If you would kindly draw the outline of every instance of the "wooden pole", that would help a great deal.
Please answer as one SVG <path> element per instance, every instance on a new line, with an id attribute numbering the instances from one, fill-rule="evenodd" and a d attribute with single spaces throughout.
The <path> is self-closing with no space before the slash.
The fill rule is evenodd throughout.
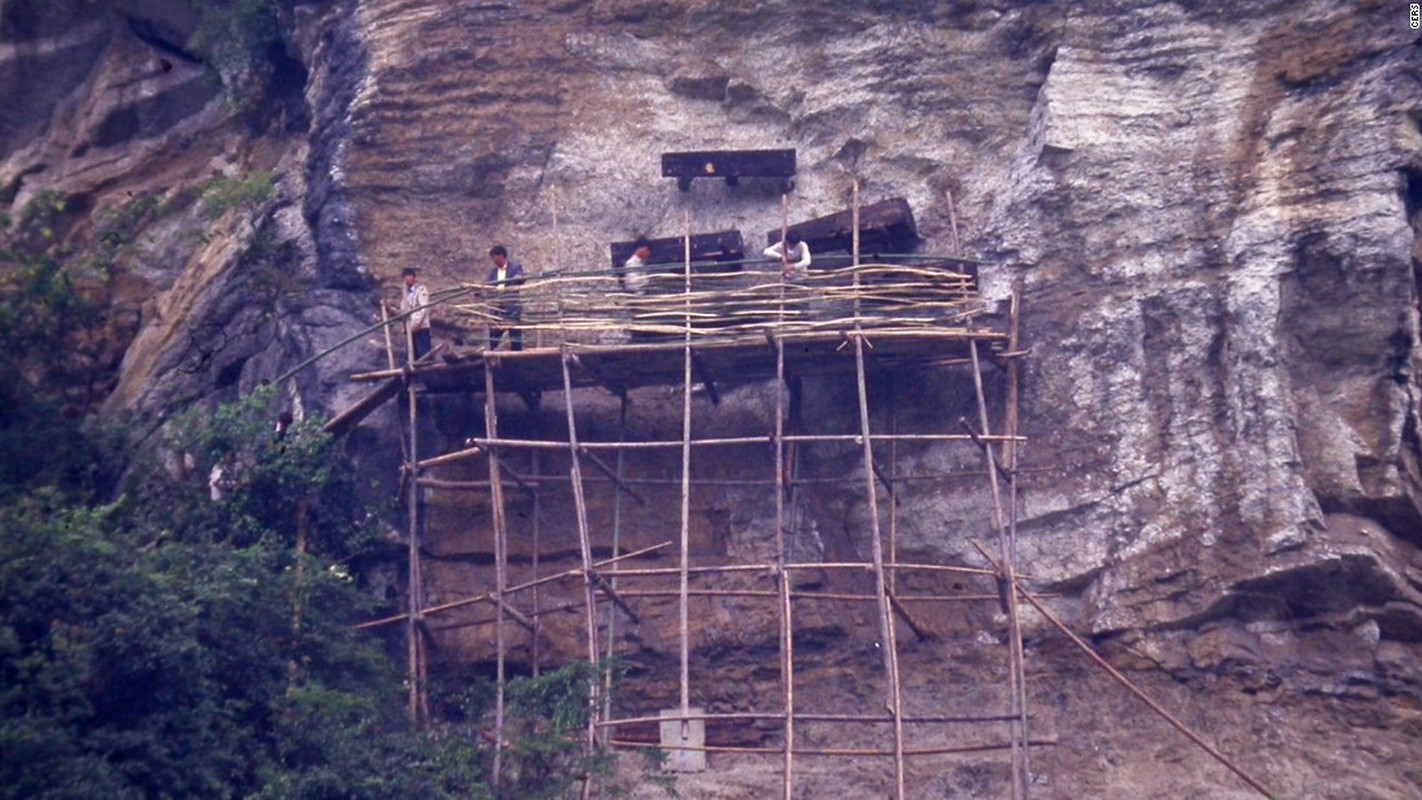
<path id="1" fill-rule="evenodd" d="M 1015 717 L 1007 714 L 907 716 L 903 720 L 908 723 L 921 724 L 989 724 L 1010 721 Z M 844 714 L 803 712 L 793 715 L 797 720 L 848 723 L 892 724 L 894 719 L 891 715 Z M 692 713 L 688 718 L 710 721 L 753 721 L 782 719 L 785 714 L 757 712 Z M 605 728 L 632 725 L 642 725 L 664 721 L 668 717 L 656 716 L 644 716 L 619 719 L 611 719 L 601 722 L 599 726 Z"/>
<path id="2" fill-rule="evenodd" d="M 894 372 L 889 372 L 888 377 L 888 404 L 890 419 L 890 445 L 888 489 L 889 501 L 889 561 L 898 562 L 899 485 L 897 472 L 898 454 L 898 442 L 897 385 Z M 889 571 L 888 576 L 888 589 L 892 600 L 897 590 L 897 571 Z M 915 632 L 921 639 L 924 635 L 914 623 L 906 618 L 905 621 L 914 627 Z"/>
<path id="3" fill-rule="evenodd" d="M 904 735 L 901 714 L 901 696 L 898 669 L 896 629 L 885 578 L 884 555 L 878 512 L 876 480 L 873 469 L 873 458 L 868 405 L 863 336 L 859 334 L 854 337 L 856 361 L 856 372 L 867 496 L 867 506 L 870 512 L 873 566 L 881 642 L 881 650 L 886 678 L 886 708 L 894 718 L 895 800 L 903 800 L 905 794 Z"/>
<path id="4" fill-rule="evenodd" d="M 533 589 L 545 584 L 565 579 L 585 576 L 588 572 L 581 568 L 575 568 L 525 582 L 508 588 L 507 594 Z M 423 614 L 426 616 L 489 601 L 492 596 L 488 592 L 423 609 Z M 624 554 L 616 558 L 605 559 L 594 563 L 595 568 L 638 557 L 669 546 L 673 543 L 666 541 L 661 543 Z M 364 622 L 353 626 L 356 630 L 366 630 L 406 620 L 408 615 L 401 614 Z"/>
<path id="5" fill-rule="evenodd" d="M 690 311 L 691 271 L 691 246 L 690 213 L 685 212 L 686 234 L 684 242 L 684 287 L 686 307 L 683 353 L 683 434 L 682 439 L 679 585 L 681 592 L 679 607 L 680 672 L 679 676 L 680 708 L 683 715 L 689 713 L 690 703 L 689 678 L 689 598 L 687 594 L 689 587 L 689 572 L 690 480 L 692 384 L 691 318 Z M 684 718 L 682 722 L 681 738 L 685 739 L 689 734 L 688 724 Z"/>
<path id="6" fill-rule="evenodd" d="M 419 465 L 423 468 L 437 466 L 480 455 L 484 447 L 525 448 L 533 449 L 560 450 L 567 446 L 563 443 L 546 440 L 470 438 L 474 447 L 425 460 Z M 1006 437 L 998 435 L 982 435 L 975 432 L 962 434 L 901 434 L 896 437 L 889 434 L 875 434 L 870 438 L 876 442 L 887 442 L 892 440 L 921 442 L 948 441 L 1000 442 Z M 682 440 L 657 440 L 653 441 L 601 441 L 580 443 L 580 450 L 613 450 L 680 449 L 684 444 Z M 750 445 L 774 446 L 771 435 L 706 438 L 690 440 L 691 447 Z M 785 442 L 845 442 L 860 443 L 861 434 L 785 434 Z"/>
<path id="7" fill-rule="evenodd" d="M 1060 631 L 1096 664 L 1115 680 L 1148 706 L 1155 713 L 1221 764 L 1266 798 L 1273 798 L 1278 796 L 1250 775 L 1148 696 L 1103 658 L 1088 644 L 1073 632 L 1029 592 L 1018 584 L 1013 587 L 1046 619 Z"/>
<path id="8" fill-rule="evenodd" d="M 721 746 L 663 745 L 655 743 L 620 740 L 612 740 L 610 746 L 622 748 L 694 751 L 712 753 L 775 754 L 780 751 L 769 748 L 734 746 Z M 898 757 L 894 750 L 889 751 L 852 748 L 835 749 L 823 748 L 800 748 L 795 751 L 796 755 L 832 757 Z M 925 748 L 903 751 L 905 756 L 930 756 L 984 752 L 1009 749 L 1010 745 L 998 743 L 950 747 Z M 1034 745 L 1054 745 L 1058 743 L 1055 739 L 1033 740 Z"/>
<path id="9" fill-rule="evenodd" d="M 1006 427 L 1004 433 L 1008 438 L 1002 442 L 1003 460 L 1008 476 L 1008 525 L 1007 530 L 1008 550 L 1014 569 L 1018 558 L 1017 542 L 1018 460 L 1018 443 L 1013 437 L 1018 436 L 1019 418 L 1019 376 L 1020 366 L 1018 358 L 1010 358 L 1007 363 L 1007 374 Z M 1025 651 L 1020 642 L 1020 624 L 1017 645 L 1019 655 L 1021 676 L 1018 682 L 1018 697 L 1019 723 L 1024 741 L 1027 735 L 1027 702 Z M 1010 303 L 1009 339 L 1008 352 L 1017 352 L 1019 348 L 1020 295 L 1014 287 Z M 1030 784 L 1030 749 L 1024 746 L 1022 753 L 1024 782 Z"/>
<path id="10" fill-rule="evenodd" d="M 568 446 L 571 460 L 570 469 L 583 570 L 586 639 L 589 664 L 595 670 L 599 665 L 592 551 L 584 493 L 569 365 L 570 360 L 566 344 L 562 346 L 562 369 L 568 430 Z M 596 726 L 599 708 L 599 688 L 594 677 L 589 693 L 589 707 L 586 745 L 590 756 L 597 745 Z M 590 793 L 591 779 L 584 779 L 582 792 L 585 797 Z"/>
<path id="11" fill-rule="evenodd" d="M 785 395 L 788 389 L 785 383 L 785 358 L 783 341 L 776 337 L 777 379 L 774 385 L 776 396 L 775 421 L 775 527 L 775 538 L 777 565 L 776 575 L 779 589 L 779 611 L 780 665 L 785 721 L 784 727 L 783 800 L 793 800 L 794 698 L 792 605 L 790 601 L 790 574 L 784 568 L 789 556 L 785 534 L 785 448 L 784 435 Z"/>
<path id="12" fill-rule="evenodd" d="M 952 254 L 960 256 L 962 253 L 961 243 L 956 215 L 955 204 L 952 192 L 949 190 L 945 192 L 950 221 L 952 240 Z"/>
<path id="13" fill-rule="evenodd" d="M 854 178 L 852 184 L 851 210 L 852 224 L 852 244 L 851 253 L 853 272 L 853 313 L 856 329 L 861 325 L 862 307 L 861 302 L 862 284 L 860 270 L 860 218 L 859 214 L 860 188 L 858 179 Z"/>
<path id="14" fill-rule="evenodd" d="M 496 570 L 496 587 L 494 596 L 496 613 L 496 696 L 494 730 L 494 751 L 492 767 L 492 781 L 496 796 L 500 794 L 506 683 L 506 638 L 504 622 L 505 610 L 504 593 L 507 587 L 506 521 L 502 481 L 500 473 L 500 458 L 498 449 L 490 448 L 488 452 L 491 495 L 491 508 Z M 485 420 L 486 434 L 497 438 L 497 409 L 493 370 L 485 369 Z"/>
<path id="15" fill-rule="evenodd" d="M 422 693 L 421 679 L 422 669 L 421 613 L 422 597 L 422 576 L 419 540 L 419 508 L 422 489 L 419 485 L 418 436 L 418 394 L 415 382 L 410 380 L 407 391 L 410 458 L 405 467 L 409 478 L 407 572 L 408 576 L 407 659 L 410 684 L 408 702 L 410 716 L 417 726 L 421 723 Z M 406 324 L 407 357 L 411 365 L 414 360 L 413 333 Z"/>
<path id="16" fill-rule="evenodd" d="M 1019 714 L 1019 720 L 1012 725 L 1012 800 L 1023 800 L 1027 794 L 1027 777 L 1025 773 L 1026 745 L 1026 731 L 1021 721 L 1026 715 L 1022 706 L 1025 679 L 1020 622 L 1016 592 L 1011 589 L 1016 581 L 1005 522 L 997 469 L 992 446 L 985 444 L 981 448 L 986 458 L 993 503 L 993 524 L 1000 543 L 1000 582 L 1005 589 L 1003 593 L 1009 625 L 1009 688 L 1013 713 Z M 969 340 L 969 346 L 979 418 L 980 432 L 987 435 L 990 431 L 976 340 Z"/>
<path id="17" fill-rule="evenodd" d="M 537 480 L 541 472 L 541 453 L 535 450 L 531 454 L 531 471 L 535 479 L 534 483 L 532 533 L 532 551 L 531 560 L 532 576 L 535 580 L 539 578 L 540 567 L 541 505 L 541 481 Z M 534 585 L 532 589 L 533 617 L 532 666 L 532 675 L 537 678 L 541 673 L 541 631 L 540 627 L 541 605 L 540 585 Z"/>
<path id="18" fill-rule="evenodd" d="M 625 451 L 618 450 L 614 471 L 610 475 L 617 489 L 613 494 L 612 554 L 615 558 L 619 554 L 622 511 L 622 496 L 624 491 L 638 498 L 645 506 L 645 501 L 629 489 L 623 481 L 623 476 L 625 465 Z M 612 686 L 612 670 L 605 670 L 603 678 L 603 718 L 611 718 Z M 608 615 L 607 648 L 610 658 L 615 652 L 617 614 L 613 612 Z M 619 430 L 619 439 L 625 439 L 627 434 L 626 423 L 627 399 L 625 394 L 621 396 Z M 609 597 L 617 597 L 617 579 L 614 575 L 607 583 Z M 587 453 L 597 465 L 602 463 L 591 454 Z M 602 465 L 605 472 L 607 465 Z"/>

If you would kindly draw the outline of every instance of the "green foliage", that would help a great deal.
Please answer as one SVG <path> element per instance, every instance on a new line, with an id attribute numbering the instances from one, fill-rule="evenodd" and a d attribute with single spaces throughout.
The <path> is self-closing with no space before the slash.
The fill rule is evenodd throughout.
<path id="1" fill-rule="evenodd" d="M 28 203 L 17 223 L 0 225 L 0 503 L 15 494 L 45 486 L 92 495 L 102 468 L 98 463 L 100 456 L 80 421 L 82 415 L 96 399 L 100 368 L 92 351 L 105 322 L 92 279 L 74 273 L 68 266 L 73 260 L 57 236 L 73 206 L 64 196 L 43 192 Z"/>
<path id="2" fill-rule="evenodd" d="M 279 441 L 272 433 L 277 396 L 265 390 L 242 402 L 178 418 L 167 435 L 168 465 L 140 463 L 122 498 L 107 506 L 75 505 L 60 494 L 44 493 L 0 505 L 0 753 L 0 798 L 140 798 L 195 797 L 299 800 L 413 798 L 440 800 L 492 798 L 491 683 L 468 681 L 442 699 L 447 716 L 424 731 L 412 730 L 403 710 L 401 677 L 374 636 L 352 625 L 386 610 L 362 591 L 346 566 L 350 557 L 380 545 L 375 525 L 334 442 L 313 423 L 292 426 Z M 608 773 L 611 756 L 584 747 L 590 686 L 602 674 L 582 663 L 533 679 L 514 680 L 508 685 L 503 780 L 498 797 L 561 798 L 584 776 Z M 211 499 L 207 469 L 217 463 L 231 469 L 220 500 Z"/>
<path id="3" fill-rule="evenodd" d="M 95 229 L 91 245 L 76 256 L 73 263 L 81 276 L 93 280 L 108 281 L 122 261 L 133 258 L 138 237 L 145 227 L 169 211 L 168 202 L 156 193 L 142 193 L 116 209 L 99 213 L 94 217 Z"/>
<path id="4" fill-rule="evenodd" d="M 202 215 L 209 220 L 215 220 L 230 210 L 237 208 L 249 210 L 254 209 L 270 200 L 274 193 L 273 174 L 266 172 L 256 172 L 246 176 L 219 176 L 207 182 L 202 189 Z"/>
<path id="5" fill-rule="evenodd" d="M 153 527 L 166 530 L 177 524 L 176 534 L 190 541 L 218 541 L 237 546 L 250 546 L 269 539 L 291 546 L 304 537 L 306 552 L 336 562 L 381 546 L 378 518 L 362 499 L 369 491 L 341 455 L 339 443 L 323 431 L 315 419 L 292 424 L 280 438 L 275 431 L 282 403 L 272 389 L 266 386 L 237 403 L 223 405 L 211 414 L 196 408 L 171 422 L 165 444 L 172 459 L 193 462 L 180 468 L 178 481 L 166 470 L 150 469 L 145 478 L 145 493 L 165 498 Z"/>
<path id="6" fill-rule="evenodd" d="M 505 735 L 510 756 L 503 774 L 503 789 L 511 796 L 536 800 L 563 797 L 581 775 L 608 775 L 613 757 L 605 750 L 589 751 L 584 743 L 590 710 L 590 691 L 594 681 L 600 680 L 601 673 L 586 662 L 574 662 L 544 675 L 509 682 Z"/>

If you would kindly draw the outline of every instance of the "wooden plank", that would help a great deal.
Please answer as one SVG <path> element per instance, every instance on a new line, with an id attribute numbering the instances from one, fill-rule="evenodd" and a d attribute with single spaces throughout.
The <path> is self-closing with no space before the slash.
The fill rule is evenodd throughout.
<path id="1" fill-rule="evenodd" d="M 724 178 L 728 185 L 735 186 L 741 177 L 764 177 L 788 179 L 796 174 L 796 149 L 768 149 L 764 150 L 733 150 L 670 152 L 662 154 L 662 176 L 677 178 L 680 191 L 688 191 L 694 178 Z"/>
<path id="2" fill-rule="evenodd" d="M 892 198 L 859 208 L 860 253 L 905 252 L 915 246 L 919 239 L 911 207 L 905 198 Z M 789 231 L 798 232 L 813 254 L 840 251 L 851 252 L 854 232 L 853 213 L 852 209 L 787 226 Z M 780 241 L 782 231 L 778 228 L 767 232 L 767 244 L 774 244 Z"/>
<path id="3" fill-rule="evenodd" d="M 724 263 L 742 261 L 745 257 L 745 245 L 741 232 L 737 230 L 725 230 L 711 233 L 693 234 L 691 238 L 691 256 L 693 263 L 693 274 L 705 274 L 740 271 L 740 265 Z M 652 251 L 648 263 L 672 265 L 667 270 L 657 270 L 668 274 L 681 274 L 685 256 L 685 237 L 667 237 L 647 240 Z M 611 264 L 615 273 L 620 270 L 636 249 L 636 241 L 625 241 L 610 243 Z"/>
<path id="4" fill-rule="evenodd" d="M 397 377 L 388 379 L 358 401 L 325 424 L 322 430 L 335 436 L 342 436 L 354 427 L 370 413 L 397 395 L 402 387 L 404 379 Z"/>

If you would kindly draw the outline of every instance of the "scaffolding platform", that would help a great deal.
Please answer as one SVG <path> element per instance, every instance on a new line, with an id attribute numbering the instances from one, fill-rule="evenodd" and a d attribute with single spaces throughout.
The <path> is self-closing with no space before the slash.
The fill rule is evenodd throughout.
<path id="1" fill-rule="evenodd" d="M 530 642 L 537 669 L 539 632 L 550 614 L 581 611 L 579 643 L 589 664 L 600 665 L 617 650 L 621 619 L 635 624 L 676 611 L 679 703 L 613 712 L 610 683 L 592 682 L 584 747 L 661 747 L 696 769 L 710 753 L 760 754 L 781 761 L 779 797 L 794 798 L 805 757 L 885 759 L 884 795 L 904 800 L 915 762 L 995 751 L 1011 755 L 999 796 L 1022 800 L 1031 793 L 1030 751 L 1055 741 L 1028 737 L 1028 694 L 1020 612 L 1029 606 L 1181 732 L 1265 796 L 1267 790 L 1134 687 L 1061 622 L 1022 581 L 1015 562 L 1019 431 L 1019 307 L 1014 293 L 1001 330 L 981 324 L 975 261 L 956 257 L 936 263 L 859 264 L 858 196 L 850 217 L 851 267 L 787 277 L 755 270 L 731 273 L 699 271 L 688 257 L 679 275 L 662 275 L 643 293 L 619 292 L 611 271 L 533 277 L 523 286 L 525 351 L 438 352 L 399 368 L 388 336 L 389 369 L 351 377 L 378 385 L 326 427 L 339 433 L 397 395 L 405 394 L 402 481 L 409 516 L 406 612 L 357 627 L 403 626 L 407 643 L 410 713 L 417 722 L 430 714 L 426 691 L 433 618 L 462 609 L 483 614 L 458 626 L 491 625 L 496 673 L 492 782 L 500 784 L 507 661 L 516 641 Z M 903 442 L 952 444 L 979 461 L 992 513 L 981 538 L 967 538 L 980 557 L 973 563 L 918 563 L 902 556 L 897 536 L 900 486 L 921 477 L 900 472 Z M 1003 614 L 1005 691 L 975 715 L 955 716 L 935 707 L 936 695 L 912 697 L 901 676 L 899 637 L 932 638 L 923 616 L 947 603 L 980 603 Z M 691 632 L 715 623 L 710 614 L 693 618 L 690 606 L 733 597 L 773 605 L 779 696 L 752 696 L 751 707 L 707 713 L 693 693 Z M 878 670 L 867 671 L 883 688 L 867 710 L 845 713 L 820 708 L 814 687 L 798 686 L 796 602 L 852 601 L 873 604 Z M 843 562 L 798 559 L 793 547 L 795 495 L 811 484 L 797 476 L 797 448 L 831 442 L 859 448 L 863 466 L 836 480 L 860 483 L 869 529 L 856 531 L 869 555 Z M 769 450 L 727 461 L 748 471 L 731 482 L 743 487 L 762 486 L 768 556 L 740 563 L 692 549 L 693 454 L 703 448 L 749 445 Z M 431 491 L 483 492 L 495 575 L 480 594 L 429 604 L 424 595 L 421 509 Z M 900 432 L 892 390 L 875 424 L 867 385 L 874 372 L 915 376 L 937 366 L 960 366 L 977 418 L 943 419 L 934 431 Z M 580 389 L 597 387 L 620 395 L 647 386 L 681 386 L 681 437 L 635 438 L 624 424 L 615 439 L 579 440 L 589 406 Z M 763 428 L 714 438 L 693 436 L 693 384 L 702 384 L 715 402 L 717 386 L 756 381 L 792 386 L 761 408 Z M 483 395 L 484 433 L 453 453 L 420 452 L 420 396 L 448 392 Z M 532 536 L 532 558 L 511 575 L 508 492 L 515 490 L 530 504 L 536 532 L 545 493 L 555 492 L 567 517 L 557 522 L 564 560 L 578 567 L 540 566 L 538 536 Z M 857 430 L 814 431 L 794 386 L 799 375 L 852 374 L 857 393 Z M 627 547 L 617 504 L 625 494 L 646 504 L 639 491 L 674 493 L 680 502 L 678 538 Z M 565 422 L 518 439 L 500 437 L 498 393 L 564 392 Z M 677 476 L 636 477 L 624 471 L 624 451 L 680 450 Z M 794 576 L 808 572 L 869 574 L 874 584 L 848 593 L 814 589 Z M 717 728 L 750 724 L 775 731 L 780 740 L 748 746 L 710 743 Z M 467 286 L 476 299 L 455 305 L 467 327 L 508 326 L 495 305 Z M 862 747 L 820 747 L 817 726 L 851 726 L 871 733 Z M 994 362 L 1003 369 L 1002 420 L 990 420 L 984 363 Z M 930 574 L 976 583 L 953 594 L 923 589 Z M 474 476 L 436 475 L 441 469 L 481 461 Z M 539 470 L 537 452 L 558 459 L 556 476 Z M 566 598 L 551 607 L 538 589 L 556 585 Z M 640 734 L 654 725 L 672 733 L 650 741 Z M 973 734 L 946 734 L 942 726 L 966 724 Z M 589 503 L 594 491 L 611 492 L 611 502 Z M 514 472 L 527 454 L 533 475 Z M 615 464 L 596 454 L 616 450 Z"/>

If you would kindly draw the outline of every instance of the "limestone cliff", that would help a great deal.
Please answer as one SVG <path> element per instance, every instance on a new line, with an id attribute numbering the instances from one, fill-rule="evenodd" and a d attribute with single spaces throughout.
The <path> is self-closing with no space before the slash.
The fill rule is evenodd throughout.
<path id="1" fill-rule="evenodd" d="M 657 171 L 663 150 L 796 147 L 800 164 L 792 220 L 844 209 L 856 177 L 868 198 L 908 197 L 930 252 L 950 247 L 949 191 L 969 251 L 983 259 L 984 298 L 1001 314 L 1011 291 L 1021 292 L 1025 362 L 1020 540 L 1024 567 L 1075 625 L 1292 797 L 1415 797 L 1422 684 L 1422 472 L 1419 468 L 1416 277 L 1422 252 L 1422 56 L 1404 4 L 1091 2 L 1061 6 L 1011 2 L 822 4 L 617 0 L 338 0 L 282 3 L 256 109 L 234 107 L 209 76 L 220 67 L 189 45 L 202 23 L 183 3 L 4 0 L 0 39 L 0 197 L 14 217 L 44 192 L 73 199 L 63 237 L 90 248 L 103 216 L 147 195 L 167 201 L 115 263 L 109 303 L 116 354 L 107 366 L 106 407 L 157 420 L 174 407 L 252 387 L 376 320 L 375 295 L 392 296 L 400 267 L 419 266 L 436 288 L 475 279 L 489 245 L 505 243 L 532 272 L 604 263 L 609 240 L 738 227 L 754 240 L 781 222 L 777 189 L 703 181 L 684 194 Z M 1229 796 L 1241 788 L 1094 682 L 1043 628 L 1033 631 L 1028 652 L 1047 666 L 1033 700 L 1061 743 L 1033 760 L 1044 797 Z M 989 530 L 981 486 L 945 480 L 910 483 L 899 499 L 904 548 L 926 558 L 974 561 L 967 539 Z M 804 497 L 804 555 L 865 552 L 867 507 L 859 493 L 822 489 Z M 698 535 L 721 552 L 764 548 L 764 507 L 730 490 L 698 499 Z M 379 343 L 361 341 L 298 375 L 288 390 L 304 407 L 331 410 L 347 401 L 346 372 L 384 364 Z M 957 375 L 935 373 L 893 391 L 901 425 L 944 428 L 966 412 Z M 750 676 L 775 640 L 759 622 L 723 609 L 726 635 L 701 647 L 732 676 Z M 707 430 L 759 426 L 772 388 L 752 385 L 697 413 Z M 490 551 L 450 524 L 441 593 L 468 593 Z M 208 215 L 213 178 L 273 174 L 274 191 L 257 204 Z M 996 785 L 967 764 L 924 778 L 922 796 L 992 796 Z M 945 473 L 981 468 L 973 454 L 928 447 L 901 454 L 905 467 Z M 845 386 L 817 385 L 809 412 L 848 429 L 855 408 Z M 992 679 L 996 669 L 961 652 L 959 664 L 927 682 L 941 690 Z M 826 447 L 806 451 L 806 478 L 844 475 L 857 454 Z M 753 776 L 716 786 L 713 773 L 695 796 L 755 796 Z M 451 633 L 449 651 L 475 663 L 488 658 L 487 640 Z M 663 631 L 645 629 L 640 653 L 650 675 L 667 649 Z M 635 423 L 649 432 L 672 423 L 649 394 Z M 992 619 L 964 618 L 943 625 L 995 636 Z M 632 537 L 651 541 L 664 520 L 650 511 Z M 448 409 L 441 422 L 453 440 L 468 416 Z M 592 398 L 599 425 L 615 426 L 616 409 Z M 459 318 L 442 314 L 436 336 L 460 333 Z M 553 412 L 514 423 L 556 429 Z M 633 467 L 653 476 L 667 468 L 651 459 Z M 735 701 L 731 679 L 711 702 Z"/>

